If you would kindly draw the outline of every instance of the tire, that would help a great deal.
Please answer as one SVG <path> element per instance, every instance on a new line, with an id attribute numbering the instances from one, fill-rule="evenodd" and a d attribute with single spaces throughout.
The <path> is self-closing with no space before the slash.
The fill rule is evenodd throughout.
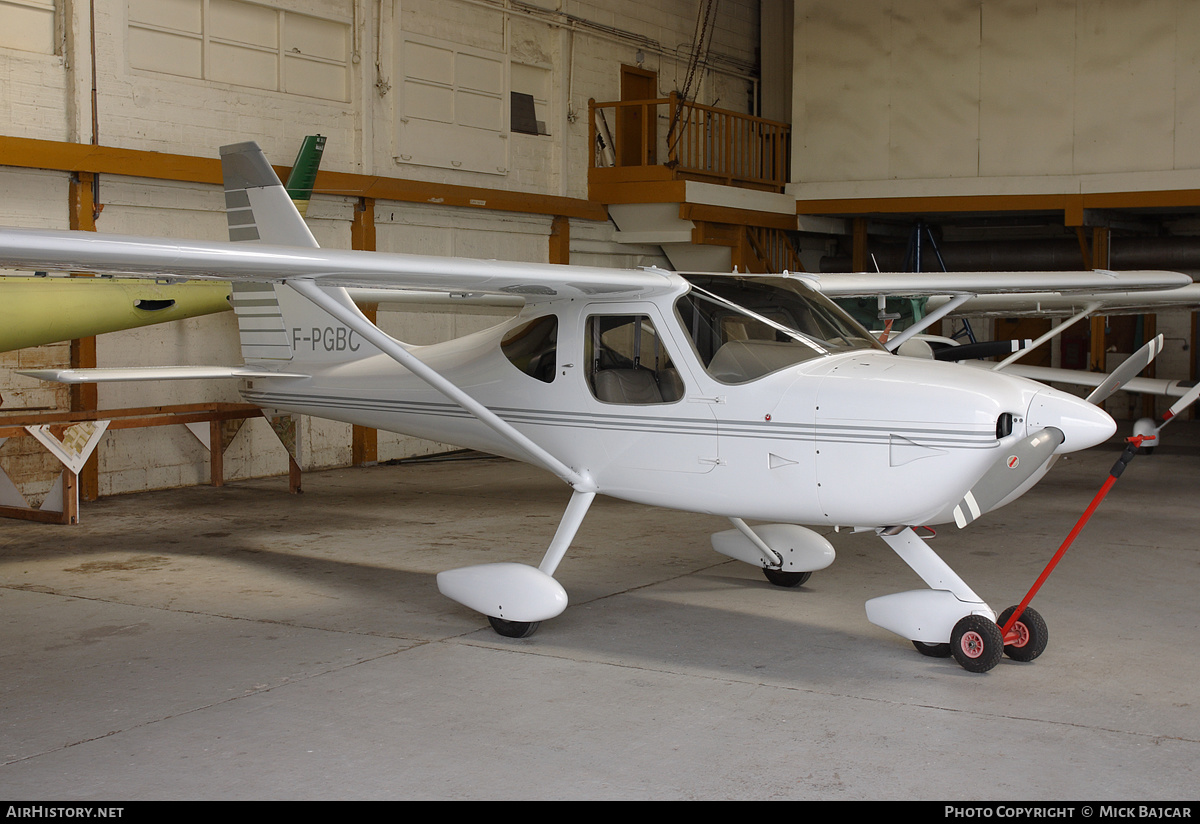
<path id="1" fill-rule="evenodd" d="M 526 638 L 532 635 L 540 626 L 540 622 L 517 622 L 488 616 L 488 620 L 495 632 L 502 636 L 510 638 Z"/>
<path id="2" fill-rule="evenodd" d="M 768 581 L 777 586 L 788 588 L 796 587 L 805 583 L 811 576 L 813 572 L 791 572 L 767 568 L 763 568 L 763 572 Z"/>
<path id="3" fill-rule="evenodd" d="M 953 630 L 950 643 L 951 653 L 960 666 L 971 672 L 980 673 L 989 671 L 999 663 L 1004 653 L 1004 645 L 999 626 L 988 618 L 978 615 L 968 615 L 958 621 Z"/>
<path id="4" fill-rule="evenodd" d="M 1018 641 L 1004 645 L 1004 653 L 1013 660 L 1025 662 L 1033 661 L 1045 651 L 1048 643 L 1048 628 L 1042 616 L 1032 608 L 1027 607 L 1012 628 L 1019 634 Z M 1005 610 L 1000 616 L 997 623 L 1002 628 L 1018 607 L 1012 606 Z"/>
<path id="5" fill-rule="evenodd" d="M 912 643 L 916 650 L 925 656 L 937 658 L 945 658 L 951 656 L 951 648 L 949 643 L 929 643 L 913 640 Z"/>

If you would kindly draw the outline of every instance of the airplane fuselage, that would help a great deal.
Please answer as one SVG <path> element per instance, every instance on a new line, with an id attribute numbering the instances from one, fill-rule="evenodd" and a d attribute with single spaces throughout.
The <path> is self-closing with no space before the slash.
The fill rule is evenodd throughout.
<path id="1" fill-rule="evenodd" d="M 594 483 L 600 493 L 637 502 L 717 515 L 798 523 L 861 526 L 949 521 L 947 501 L 958 501 L 994 462 L 1000 449 L 1025 437 L 1040 403 L 1072 408 L 1082 402 L 1030 381 L 958 365 L 900 357 L 871 346 L 812 357 L 745 381 L 719 370 L 719 355 L 706 367 L 676 312 L 672 295 L 650 300 L 588 302 L 576 300 L 535 305 L 498 327 L 444 343 L 411 349 L 422 361 Z M 351 362 L 309 365 L 312 378 L 257 379 L 243 383 L 242 395 L 251 403 L 407 434 L 520 459 L 529 457 L 385 354 L 378 354 Z M 555 330 L 537 366 L 518 345 L 552 320 Z M 1112 433 L 1106 416 L 1083 410 L 1092 445 Z M 349 330 L 322 330 L 320 348 L 357 345 Z M 604 384 L 618 373 L 622 380 L 645 378 L 644 385 L 626 386 L 615 397 Z M 785 346 L 768 340 L 768 354 Z"/>

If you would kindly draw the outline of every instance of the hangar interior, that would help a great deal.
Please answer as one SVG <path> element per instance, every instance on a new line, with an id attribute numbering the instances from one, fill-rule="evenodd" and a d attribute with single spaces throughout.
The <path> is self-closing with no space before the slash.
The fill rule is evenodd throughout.
<path id="1" fill-rule="evenodd" d="M 903 270 L 914 238 L 924 243 L 924 270 L 1168 269 L 1192 273 L 1200 263 L 1200 3 L 1169 0 L 512 0 L 0 0 L 0 225 L 213 240 L 228 239 L 217 147 L 254 139 L 283 174 L 306 134 L 327 137 L 323 161 L 306 219 L 322 247 L 548 263 L 744 272 Z M 236 320 L 226 312 L 0 353 L 0 424 L 50 415 L 241 404 L 234 382 L 206 380 L 69 388 L 16 374 L 34 368 L 239 363 Z M 368 466 L 445 452 L 445 445 L 304 416 L 284 444 L 268 420 L 252 415 L 208 430 L 221 441 L 222 480 L 272 478 L 290 472 Z M 78 475 L 82 500 L 208 484 L 213 478 L 209 445 L 185 426 L 111 428 Z M 1156 333 L 1164 333 L 1167 346 L 1153 368 L 1159 377 L 1197 378 L 1195 313 L 1178 311 L 1132 317 L 1096 318 L 1050 348 L 1047 365 L 1109 370 Z M 367 305 L 379 326 L 402 341 L 420 345 L 463 335 L 495 323 L 499 314 L 402 311 Z M 0 444 L 0 468 L 31 507 L 52 493 L 61 466 L 34 438 L 12 437 Z M 979 336 L 1035 337 L 1054 320 L 977 323 Z M 1106 407 L 1118 419 L 1153 413 L 1154 401 L 1120 393 Z"/>
<path id="2" fill-rule="evenodd" d="M 1191 137 L 1200 116 L 1199 11 L 1189 3 L 987 2 L 674 2 L 668 3 L 318 0 L 265 3 L 228 0 L 142 1 L 3 0 L 3 215 L 7 225 L 222 240 L 226 231 L 214 157 L 219 145 L 253 138 L 284 172 L 305 134 L 327 137 L 321 176 L 306 219 L 322 246 L 527 261 L 755 272 L 901 270 L 912 239 L 924 241 L 923 269 L 976 270 L 1119 268 L 1195 269 L 1200 153 Z M 225 314 L 7 352 L 0 373 L 1 415 L 239 401 L 230 382 L 181 382 L 154 387 L 110 385 L 70 392 L 13 373 L 42 366 L 238 363 L 232 316 Z M 79 481 L 84 498 L 208 481 L 208 449 L 181 426 L 108 431 Z M 1194 379 L 1195 328 L 1188 312 L 1093 321 L 1042 354 L 1049 364 L 1109 370 L 1158 330 L 1168 338 L 1157 374 Z M 363 464 L 439 451 L 442 446 L 305 418 L 292 453 L 303 470 Z M 224 476 L 233 479 L 287 472 L 290 461 L 264 421 L 250 419 L 226 445 Z M 402 340 L 419 344 L 474 331 L 495 318 L 383 311 L 378 322 Z M 0 450 L 0 464 L 30 502 L 48 493 L 54 461 L 30 438 L 13 438 Z M 1002 336 L 1036 336 L 1049 320 L 1000 327 Z M 1134 418 L 1144 401 L 1120 395 L 1109 411 Z"/>

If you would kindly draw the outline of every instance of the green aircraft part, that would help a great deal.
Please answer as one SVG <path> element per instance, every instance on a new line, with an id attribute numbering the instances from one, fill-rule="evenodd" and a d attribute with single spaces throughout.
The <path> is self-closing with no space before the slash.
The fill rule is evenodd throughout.
<path id="1" fill-rule="evenodd" d="M 176 284 L 162 284 L 147 280 L 70 277 L 2 277 L 0 281 L 0 352 L 210 314 L 231 309 L 229 283 L 196 281 Z"/>
<path id="2" fill-rule="evenodd" d="M 306 136 L 297 155 L 285 186 L 288 194 L 295 203 L 302 217 L 305 216 L 323 153 L 326 137 L 319 135 Z"/>

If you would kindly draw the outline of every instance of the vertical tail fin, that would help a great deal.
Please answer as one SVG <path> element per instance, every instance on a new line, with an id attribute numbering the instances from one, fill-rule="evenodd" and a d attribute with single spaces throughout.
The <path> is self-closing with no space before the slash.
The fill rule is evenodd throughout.
<path id="1" fill-rule="evenodd" d="M 256 143 L 246 142 L 220 148 L 230 240 L 316 248 L 318 244 L 273 169 Z"/>
<path id="2" fill-rule="evenodd" d="M 234 282 L 232 302 L 238 322 L 243 357 L 247 364 L 269 365 L 291 360 L 292 364 L 330 364 L 358 360 L 378 353 L 377 349 L 360 338 L 349 328 L 285 284 Z M 230 240 L 317 248 L 317 244 L 293 201 L 256 143 L 248 142 L 221 148 Z M 352 305 L 346 290 L 330 288 L 339 300 Z"/>

